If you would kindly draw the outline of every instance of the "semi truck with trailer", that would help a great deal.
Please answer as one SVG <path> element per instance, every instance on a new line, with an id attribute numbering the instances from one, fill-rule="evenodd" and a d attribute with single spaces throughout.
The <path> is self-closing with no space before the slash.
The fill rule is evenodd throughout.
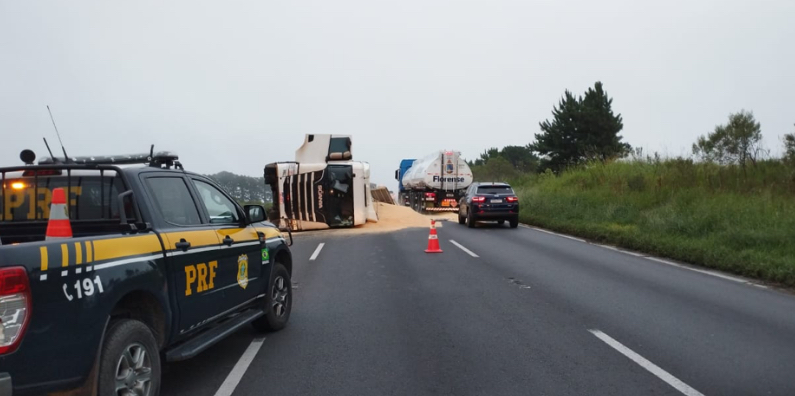
<path id="1" fill-rule="evenodd" d="M 403 161 L 395 176 L 399 181 L 405 195 L 408 205 L 416 211 L 421 212 L 439 212 L 444 211 L 457 212 L 460 199 L 473 180 L 472 172 L 468 165 L 459 152 L 442 150 L 433 153 L 421 159 L 413 161 L 410 167 L 403 172 Z"/>

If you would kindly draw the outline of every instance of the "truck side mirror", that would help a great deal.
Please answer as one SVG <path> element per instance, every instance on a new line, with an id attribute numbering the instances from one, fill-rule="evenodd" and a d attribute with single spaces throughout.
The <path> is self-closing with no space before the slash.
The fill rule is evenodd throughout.
<path id="1" fill-rule="evenodd" d="M 399 180 L 399 170 L 395 170 L 395 180 Z"/>
<path id="2" fill-rule="evenodd" d="M 245 211 L 247 215 L 247 220 L 248 224 L 250 224 L 265 221 L 267 220 L 264 207 L 260 205 L 245 205 Z"/>

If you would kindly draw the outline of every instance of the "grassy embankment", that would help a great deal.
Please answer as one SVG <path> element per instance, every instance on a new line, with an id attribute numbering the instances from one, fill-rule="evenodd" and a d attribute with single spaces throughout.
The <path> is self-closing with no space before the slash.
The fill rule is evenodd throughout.
<path id="1" fill-rule="evenodd" d="M 682 160 L 639 161 L 596 164 L 567 171 L 558 176 L 547 174 L 522 176 L 512 181 L 522 204 L 521 222 L 661 256 L 790 286 L 795 286 L 795 171 L 779 161 L 768 161 L 743 169 L 736 166 L 725 167 Z"/>

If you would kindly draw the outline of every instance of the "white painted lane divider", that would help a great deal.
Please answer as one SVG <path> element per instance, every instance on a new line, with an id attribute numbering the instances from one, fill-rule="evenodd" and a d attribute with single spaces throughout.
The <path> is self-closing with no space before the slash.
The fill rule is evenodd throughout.
<path id="1" fill-rule="evenodd" d="M 457 242 L 453 240 L 450 240 L 450 242 L 471 256 L 477 258 L 479 258 L 479 256 L 473 252 L 468 249 Z"/>
<path id="2" fill-rule="evenodd" d="M 589 329 L 588 331 L 607 344 L 642 367 L 667 383 L 685 395 L 690 396 L 704 396 L 704 395 L 664 370 L 650 361 L 641 356 L 606 334 L 597 329 Z"/>
<path id="3" fill-rule="evenodd" d="M 318 256 L 325 244 L 326 243 L 320 243 L 317 247 L 313 254 L 311 256 L 309 260 L 312 261 L 314 261 Z"/>
<path id="4" fill-rule="evenodd" d="M 219 389 L 216 391 L 215 396 L 231 396 L 264 342 L 265 338 L 259 338 L 253 340 L 226 378 Z"/>

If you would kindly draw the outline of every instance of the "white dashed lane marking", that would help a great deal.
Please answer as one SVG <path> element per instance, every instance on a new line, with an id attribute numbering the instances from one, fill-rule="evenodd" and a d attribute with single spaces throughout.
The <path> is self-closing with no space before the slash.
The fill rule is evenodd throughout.
<path id="1" fill-rule="evenodd" d="M 317 247 L 313 254 L 311 256 L 309 260 L 312 261 L 316 260 L 316 259 L 320 253 L 325 244 L 326 243 L 320 243 Z"/>
<path id="2" fill-rule="evenodd" d="M 265 338 L 259 338 L 253 340 L 231 371 L 225 380 L 215 394 L 215 396 L 231 396 L 239 383 L 264 342 Z"/>
<path id="3" fill-rule="evenodd" d="M 479 258 L 479 256 L 473 252 L 468 249 L 457 242 L 453 240 L 451 240 L 449 241 L 460 249 L 468 254 L 473 257 L 478 258 Z"/>
<path id="4" fill-rule="evenodd" d="M 688 385 L 661 368 L 625 346 L 611 337 L 597 329 L 591 329 L 590 332 L 608 345 L 667 383 L 671 386 L 679 391 L 683 394 L 689 396 L 702 396 L 704 395 Z"/>

